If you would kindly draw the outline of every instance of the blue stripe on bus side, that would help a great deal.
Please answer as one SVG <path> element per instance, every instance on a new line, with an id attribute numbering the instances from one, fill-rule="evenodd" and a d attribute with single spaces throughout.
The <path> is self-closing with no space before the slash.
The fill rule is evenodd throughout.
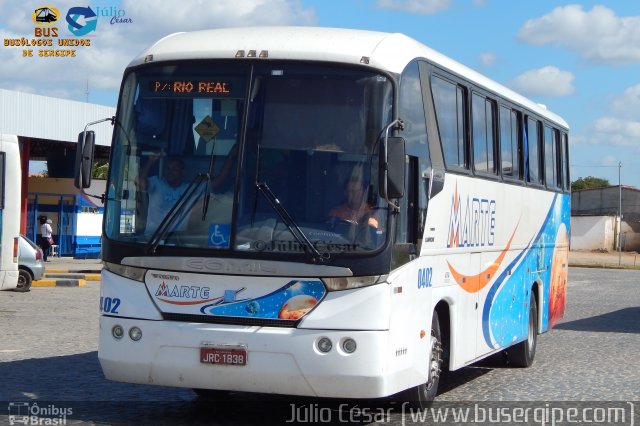
<path id="1" fill-rule="evenodd" d="M 532 255 L 532 249 L 537 246 L 545 232 L 547 232 L 559 195 L 555 194 L 553 201 L 544 221 L 535 238 L 528 245 L 505 269 L 492 286 L 488 293 L 484 303 L 482 321 L 483 336 L 488 347 L 493 348 L 497 348 L 491 338 L 490 317 L 491 310 L 498 290 L 503 289 L 508 272 L 524 257 L 525 259 L 511 275 L 506 284 L 518 285 L 524 281 L 527 277 L 521 277 L 521 274 L 527 274 L 525 266 L 535 259 Z M 503 347 L 511 343 L 514 336 L 517 331 L 517 326 L 498 335 L 495 343 Z M 542 293 L 541 297 L 545 297 Z"/>

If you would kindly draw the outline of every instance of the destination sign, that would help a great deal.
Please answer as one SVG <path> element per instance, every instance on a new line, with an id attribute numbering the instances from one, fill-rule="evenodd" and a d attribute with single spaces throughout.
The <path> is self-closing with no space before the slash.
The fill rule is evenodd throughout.
<path id="1" fill-rule="evenodd" d="M 214 95 L 229 95 L 231 90 L 231 85 L 229 81 L 207 80 L 153 80 L 150 85 L 150 89 L 152 93 L 161 94 L 175 94 Z"/>

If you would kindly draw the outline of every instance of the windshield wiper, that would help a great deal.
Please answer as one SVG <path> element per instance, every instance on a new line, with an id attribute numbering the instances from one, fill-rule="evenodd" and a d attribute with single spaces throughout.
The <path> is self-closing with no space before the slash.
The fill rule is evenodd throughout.
<path id="1" fill-rule="evenodd" d="M 183 211 L 183 208 L 196 192 L 203 182 L 208 182 L 210 179 L 210 173 L 198 173 L 192 180 L 184 191 L 176 201 L 155 231 L 145 248 L 146 253 L 154 254 L 161 240 L 168 232 L 170 228 Z"/>
<path id="2" fill-rule="evenodd" d="M 311 263 L 323 263 L 329 259 L 329 253 L 321 254 L 314 246 L 296 223 L 269 187 L 266 182 L 256 182 L 255 184 L 257 189 L 263 194 L 274 210 L 280 217 L 291 233 L 300 245 L 303 247 L 304 251 Z"/>

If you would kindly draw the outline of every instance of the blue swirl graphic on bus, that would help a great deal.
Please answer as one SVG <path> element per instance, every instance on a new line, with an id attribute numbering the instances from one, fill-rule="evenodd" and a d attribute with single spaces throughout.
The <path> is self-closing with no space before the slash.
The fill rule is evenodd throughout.
<path id="1" fill-rule="evenodd" d="M 311 311 L 325 296 L 326 290 L 322 282 L 318 280 L 294 280 L 289 282 L 284 286 L 266 295 L 255 298 L 243 300 L 231 303 L 215 304 L 210 304 L 202 307 L 200 311 L 204 314 L 223 316 L 294 320 L 298 320 Z"/>
<path id="2" fill-rule="evenodd" d="M 570 216 L 569 195 L 556 195 L 539 232 L 526 247 L 505 269 L 492 285 L 484 302 L 482 320 L 482 327 L 485 343 L 491 348 L 506 347 L 515 342 L 524 340 L 527 335 L 527 317 L 509 314 L 516 307 L 528 306 L 530 285 L 537 280 L 543 283 L 551 283 L 544 286 L 539 296 L 538 309 L 542 311 L 541 320 L 541 330 L 544 331 L 553 325 L 554 321 L 550 316 L 557 315 L 562 316 L 564 309 L 564 294 L 559 297 L 561 306 L 552 310 L 554 296 L 551 292 L 557 277 L 551 276 L 563 254 L 552 248 L 559 245 L 568 246 L 568 233 Z M 561 292 L 566 291 L 562 287 Z"/>

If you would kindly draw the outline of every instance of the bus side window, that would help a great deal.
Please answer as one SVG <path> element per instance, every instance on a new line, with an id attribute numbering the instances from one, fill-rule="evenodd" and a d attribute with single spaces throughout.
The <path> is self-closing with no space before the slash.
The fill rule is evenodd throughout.
<path id="1" fill-rule="evenodd" d="M 557 138 L 555 134 L 555 130 L 545 124 L 544 129 L 544 158 L 545 182 L 548 189 L 557 189 L 557 144 Z"/>
<path id="2" fill-rule="evenodd" d="M 520 166 L 520 160 L 521 154 L 519 132 L 518 133 L 519 121 L 518 113 L 505 106 L 500 106 L 500 136 L 501 158 L 501 167 L 503 176 L 512 179 L 521 179 Z"/>
<path id="3" fill-rule="evenodd" d="M 562 169 L 563 161 L 563 155 L 559 130 L 554 128 L 553 131 L 553 144 L 555 151 L 555 174 L 556 172 L 555 186 L 556 190 L 563 191 L 563 173 Z"/>
<path id="4" fill-rule="evenodd" d="M 571 182 L 570 179 L 569 158 L 568 143 L 568 137 L 566 133 L 562 133 L 562 167 L 563 187 L 565 191 L 569 191 Z"/>
<path id="5" fill-rule="evenodd" d="M 440 77 L 435 76 L 432 80 L 432 89 L 438 125 L 446 167 L 449 169 L 468 169 L 469 165 L 468 159 L 469 157 L 466 140 L 465 123 L 465 89 Z"/>
<path id="6" fill-rule="evenodd" d="M 472 135 L 474 160 L 474 170 L 483 173 L 496 174 L 497 168 L 495 145 L 496 145 L 494 128 L 495 126 L 495 112 L 494 101 L 483 96 L 477 93 L 472 93 Z"/>
<path id="7" fill-rule="evenodd" d="M 526 148 L 525 157 L 526 161 L 527 181 L 534 184 L 542 184 L 542 179 L 540 153 L 539 126 L 539 121 L 527 116 L 525 123 L 526 124 L 525 131 L 525 144 Z"/>

